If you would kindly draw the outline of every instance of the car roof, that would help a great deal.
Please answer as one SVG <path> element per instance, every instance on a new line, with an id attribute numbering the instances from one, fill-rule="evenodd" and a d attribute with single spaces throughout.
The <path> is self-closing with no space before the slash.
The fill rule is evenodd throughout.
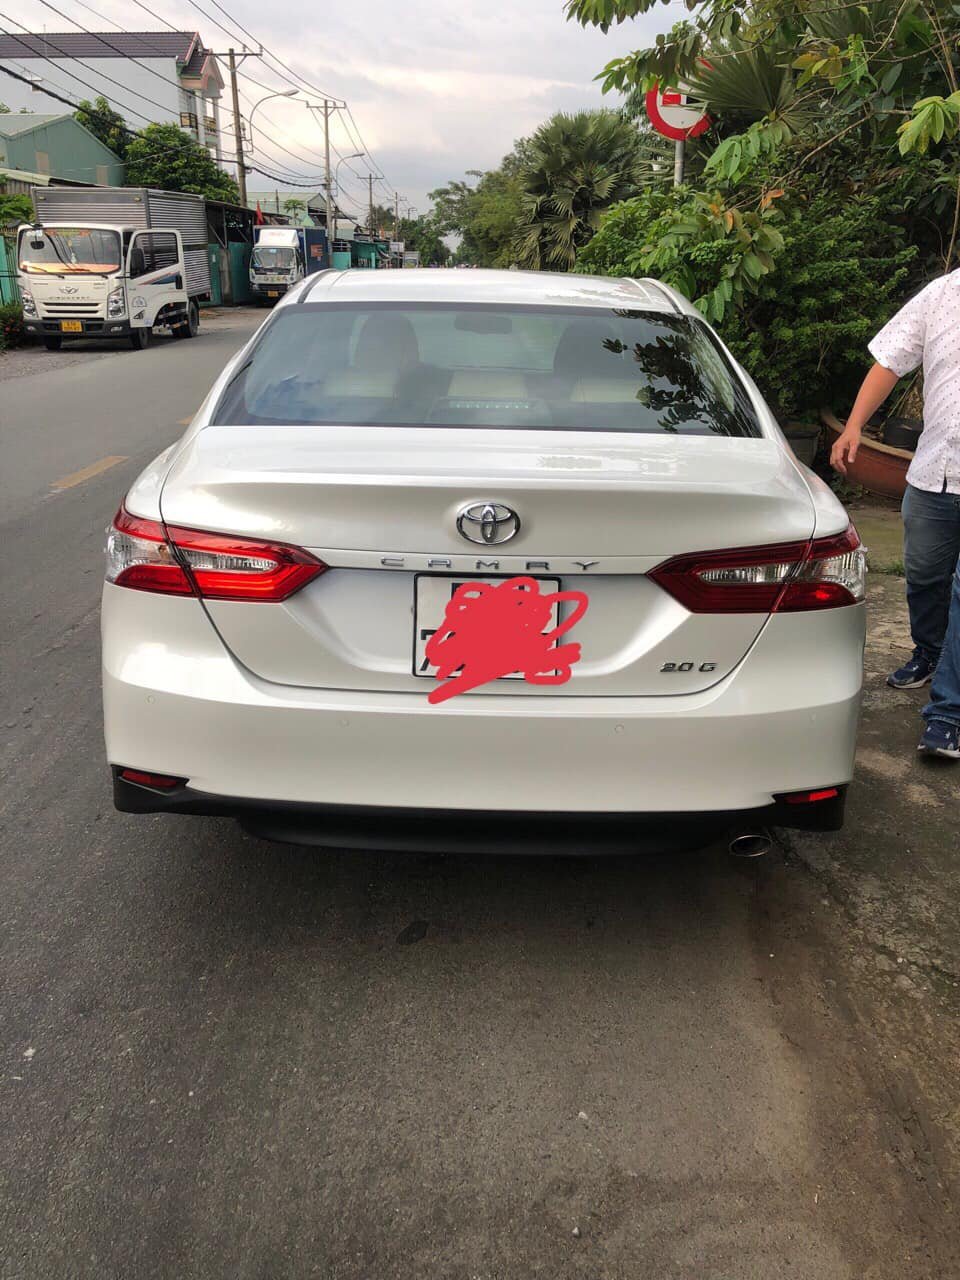
<path id="1" fill-rule="evenodd" d="M 531 271 L 443 268 L 408 268 L 388 270 L 325 270 L 309 278 L 289 301 L 295 303 L 350 302 L 442 302 L 466 304 L 501 304 L 576 307 L 593 307 L 697 314 L 689 302 L 676 291 L 652 279 L 633 279 Z"/>

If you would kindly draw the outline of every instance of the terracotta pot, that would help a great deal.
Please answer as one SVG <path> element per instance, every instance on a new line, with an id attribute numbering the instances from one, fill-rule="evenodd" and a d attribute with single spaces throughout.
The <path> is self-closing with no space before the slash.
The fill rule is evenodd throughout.
<path id="1" fill-rule="evenodd" d="M 902 497 L 906 488 L 906 473 L 913 459 L 912 452 L 889 446 L 864 436 L 853 465 L 848 467 L 847 480 L 875 494 L 898 498 Z M 829 409 L 822 409 L 821 416 L 831 445 L 843 431 L 843 425 Z"/>

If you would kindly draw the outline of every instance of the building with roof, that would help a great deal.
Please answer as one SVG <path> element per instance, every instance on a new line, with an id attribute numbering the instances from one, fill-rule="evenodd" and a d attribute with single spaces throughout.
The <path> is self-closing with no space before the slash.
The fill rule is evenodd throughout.
<path id="1" fill-rule="evenodd" d="M 58 114 L 64 110 L 63 103 L 45 93 L 45 89 L 74 101 L 91 100 L 101 93 L 125 118 L 129 127 L 137 130 L 152 122 L 176 123 L 206 147 L 218 162 L 222 156 L 219 102 L 225 84 L 214 54 L 205 48 L 198 33 L 165 31 L 135 32 L 106 31 L 98 33 L 81 32 L 0 34 L 0 63 L 30 80 L 30 86 L 0 72 L 0 97 L 15 113 L 21 110 Z"/>
<path id="2" fill-rule="evenodd" d="M 0 118 L 0 168 L 10 171 L 23 171 L 30 176 L 43 175 L 47 180 L 51 178 L 96 185 L 123 185 L 124 167 L 118 156 L 70 114 L 1 113 Z"/>
<path id="3" fill-rule="evenodd" d="M 254 210 L 259 206 L 264 215 L 279 215 L 286 218 L 291 225 L 326 227 L 326 201 L 323 192 L 311 192 L 300 189 L 287 189 L 279 187 L 275 189 L 253 191 L 248 189 L 247 196 L 248 207 Z M 295 199 L 303 202 L 306 207 L 306 213 L 295 218 L 285 214 L 284 203 L 289 199 Z M 356 214 L 343 209 L 337 201 L 336 210 L 339 225 L 353 224 L 357 221 Z"/>

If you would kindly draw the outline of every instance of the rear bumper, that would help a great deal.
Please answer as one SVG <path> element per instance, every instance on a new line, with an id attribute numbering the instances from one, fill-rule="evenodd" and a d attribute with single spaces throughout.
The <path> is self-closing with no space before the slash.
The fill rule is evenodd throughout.
<path id="1" fill-rule="evenodd" d="M 450 852 L 561 853 L 637 851 L 698 847 L 722 833 L 737 834 L 774 826 L 824 831 L 841 829 L 846 795 L 845 787 L 832 799 L 801 807 L 779 799 L 764 807 L 750 810 L 695 813 L 542 813 L 269 802 L 201 793 L 184 785 L 163 791 L 124 780 L 117 765 L 112 766 L 115 808 L 128 813 L 169 813 L 237 818 L 252 834 L 288 843 L 415 852 L 435 848 Z"/>
<path id="2" fill-rule="evenodd" d="M 862 607 L 773 617 L 740 667 L 711 689 L 701 694 L 650 698 L 463 696 L 434 708 L 420 693 L 370 693 L 273 685 L 252 675 L 229 655 L 198 601 L 125 590 L 106 584 L 103 601 L 103 684 L 106 744 L 109 763 L 188 779 L 181 793 L 131 799 L 127 787 L 121 805 L 181 812 L 240 812 L 306 806 L 323 815 L 398 810 L 408 815 L 457 813 L 462 824 L 482 815 L 590 816 L 610 814 L 634 820 L 640 815 L 671 825 L 682 815 L 709 822 L 749 820 L 796 826 L 810 819 L 798 806 L 777 806 L 776 795 L 845 784 L 851 779 L 860 697 L 864 619 Z"/>

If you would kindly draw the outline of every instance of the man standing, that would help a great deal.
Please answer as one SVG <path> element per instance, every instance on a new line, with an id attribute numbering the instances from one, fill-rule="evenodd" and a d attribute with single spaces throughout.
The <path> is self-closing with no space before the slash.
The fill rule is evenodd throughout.
<path id="1" fill-rule="evenodd" d="M 937 278 L 904 306 L 868 345 L 876 363 L 866 375 L 844 430 L 831 451 L 831 464 L 843 475 L 856 457 L 864 427 L 902 377 L 924 366 L 924 426 L 907 476 L 908 484 L 902 507 L 905 532 L 904 553 L 908 604 L 914 649 L 912 657 L 888 678 L 887 684 L 900 689 L 917 689 L 933 679 L 932 700 L 922 713 L 927 724 L 919 750 L 960 759 L 960 578 L 956 578 L 960 553 L 960 270 Z"/>

